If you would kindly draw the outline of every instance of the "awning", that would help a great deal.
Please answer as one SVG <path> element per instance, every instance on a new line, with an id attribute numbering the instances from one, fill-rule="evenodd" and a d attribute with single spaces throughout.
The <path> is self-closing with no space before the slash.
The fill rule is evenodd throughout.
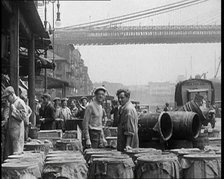
<path id="1" fill-rule="evenodd" d="M 47 88 L 50 89 L 54 88 L 56 89 L 60 88 L 69 87 L 69 82 L 55 78 L 47 76 Z M 38 85 L 38 88 L 44 88 L 44 86 L 45 76 L 41 75 L 40 76 L 36 76 L 36 85 Z"/>

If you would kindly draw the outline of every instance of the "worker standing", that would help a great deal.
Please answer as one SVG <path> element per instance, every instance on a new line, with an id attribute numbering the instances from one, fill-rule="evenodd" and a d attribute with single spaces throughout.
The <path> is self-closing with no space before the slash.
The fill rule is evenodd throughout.
<path id="1" fill-rule="evenodd" d="M 107 145 L 107 143 L 104 136 L 103 129 L 102 120 L 103 122 L 103 109 L 102 104 L 105 99 L 105 97 L 106 89 L 103 87 L 98 87 L 94 92 L 95 97 L 93 99 L 87 106 L 85 112 L 83 123 L 83 130 L 86 148 L 91 148 L 89 147 L 96 148 L 102 147 Z"/>
<path id="2" fill-rule="evenodd" d="M 55 97 L 53 101 L 54 102 L 55 116 L 56 125 L 56 129 L 62 129 L 63 125 L 62 126 L 63 122 L 63 119 L 60 118 L 61 108 L 60 103 L 61 105 L 61 101 L 59 97 Z"/>
<path id="3" fill-rule="evenodd" d="M 119 120 L 118 125 L 117 144 L 117 150 L 120 151 L 129 150 L 133 148 L 137 148 L 139 147 L 138 130 L 138 115 L 136 110 L 134 106 L 130 101 L 130 91 L 127 89 L 119 89 L 116 94 L 118 98 L 118 100 L 121 106 L 119 110 Z"/>
<path id="4" fill-rule="evenodd" d="M 10 86 L 6 88 L 2 97 L 7 99 L 9 101 L 10 105 L 10 107 L 7 130 L 6 147 L 7 150 L 5 152 L 6 157 L 13 154 L 21 154 L 23 153 L 24 145 L 24 122 L 26 119 L 27 112 L 26 105 L 23 100 L 16 96 L 14 89 L 12 86 Z"/>
<path id="5" fill-rule="evenodd" d="M 79 105 L 80 107 L 78 112 L 77 113 L 76 117 L 82 119 L 84 118 L 86 106 L 88 105 L 87 97 L 83 96 L 83 98 L 82 96 L 80 100 L 81 104 L 80 102 Z"/>
<path id="6" fill-rule="evenodd" d="M 69 108 L 67 107 L 67 103 L 68 99 L 66 98 L 62 98 L 61 100 L 61 104 L 62 106 L 61 111 L 59 116 L 63 121 L 63 128 L 62 126 L 63 131 L 66 130 L 67 126 L 66 128 L 66 121 L 71 119 L 71 112 Z"/>
<path id="7" fill-rule="evenodd" d="M 40 117 L 41 124 L 40 129 L 43 130 L 51 130 L 55 129 L 55 111 L 53 106 L 51 102 L 51 96 L 47 93 L 46 93 L 42 96 L 43 102 L 43 107 L 41 107 L 40 111 L 40 115 L 41 119 Z"/>

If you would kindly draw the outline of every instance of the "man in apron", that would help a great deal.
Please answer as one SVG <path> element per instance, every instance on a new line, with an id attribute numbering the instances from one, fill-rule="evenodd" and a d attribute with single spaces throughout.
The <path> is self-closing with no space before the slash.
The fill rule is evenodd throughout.
<path id="1" fill-rule="evenodd" d="M 6 88 L 2 97 L 5 98 L 9 101 L 10 105 L 9 117 L 7 127 L 6 150 L 7 149 L 5 154 L 7 159 L 7 156 L 14 154 L 16 155 L 21 154 L 23 153 L 24 145 L 24 122 L 26 119 L 27 112 L 26 105 L 23 100 L 16 96 L 15 92 L 12 86 L 10 86 Z"/>

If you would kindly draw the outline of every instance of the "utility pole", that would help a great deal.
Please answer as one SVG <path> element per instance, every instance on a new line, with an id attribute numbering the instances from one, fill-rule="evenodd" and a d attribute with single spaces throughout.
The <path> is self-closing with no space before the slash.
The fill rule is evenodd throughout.
<path id="1" fill-rule="evenodd" d="M 47 0 L 44 1 L 45 9 L 44 11 L 45 15 L 44 13 L 45 17 L 44 23 L 45 31 L 47 31 Z M 45 72 L 44 76 L 45 74 L 44 88 L 44 92 L 47 92 L 47 70 L 45 67 Z M 44 57 L 47 58 L 47 51 L 45 48 Z"/>

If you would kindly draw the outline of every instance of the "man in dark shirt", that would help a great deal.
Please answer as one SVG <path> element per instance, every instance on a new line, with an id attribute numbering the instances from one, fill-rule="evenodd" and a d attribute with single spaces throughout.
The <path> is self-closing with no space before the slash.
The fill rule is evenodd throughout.
<path id="1" fill-rule="evenodd" d="M 112 109 L 110 113 L 112 115 L 113 113 L 113 127 L 117 127 L 118 126 L 119 114 L 119 105 L 117 100 L 113 100 L 112 103 Z"/>
<path id="2" fill-rule="evenodd" d="M 87 104 L 88 104 L 87 97 L 83 97 L 80 99 L 81 105 L 79 102 L 79 105 L 80 107 L 78 112 L 76 116 L 77 118 L 84 119 L 85 111 Z"/>
<path id="3" fill-rule="evenodd" d="M 40 110 L 40 115 L 41 119 L 40 117 L 41 124 L 40 129 L 43 130 L 51 130 L 55 129 L 55 111 L 53 106 L 50 100 L 51 98 L 52 97 L 48 94 L 46 93 L 41 97 L 43 98 L 43 102 L 44 106 L 43 110 Z"/>

